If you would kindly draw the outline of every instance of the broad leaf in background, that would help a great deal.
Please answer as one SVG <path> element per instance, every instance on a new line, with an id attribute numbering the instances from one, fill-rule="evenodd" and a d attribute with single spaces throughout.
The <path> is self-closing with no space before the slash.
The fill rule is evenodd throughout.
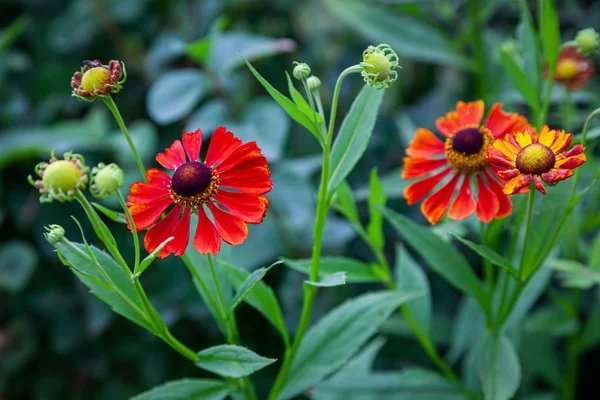
<path id="1" fill-rule="evenodd" d="M 479 280 L 464 257 L 450 244 L 444 242 L 431 232 L 431 230 L 417 224 L 406 217 L 396 213 L 388 209 L 384 209 L 383 214 L 400 235 L 406 243 L 422 257 L 431 268 L 443 277 L 450 283 L 457 288 L 477 299 L 481 304 L 485 304 L 484 295 L 481 288 L 481 284 Z"/>
<path id="2" fill-rule="evenodd" d="M 529 279 L 510 316 L 505 324 L 506 330 L 509 331 L 514 327 L 517 329 L 521 329 L 521 322 L 533 306 L 543 294 L 550 281 L 552 273 L 552 269 L 544 265 L 536 274 Z"/>
<path id="3" fill-rule="evenodd" d="M 262 357 L 250 350 L 240 346 L 230 345 L 220 345 L 201 350 L 198 354 L 199 358 L 194 363 L 200 368 L 214 373 L 220 376 L 234 378 L 240 378 L 251 374 L 273 363 L 276 359 Z"/>
<path id="4" fill-rule="evenodd" d="M 379 278 L 373 273 L 369 265 L 351 258 L 339 257 L 324 257 L 320 259 L 319 278 L 323 279 L 325 276 L 339 272 L 345 272 L 348 283 L 378 282 Z M 285 265 L 299 272 L 309 274 L 311 259 L 300 259 L 296 260 L 287 258 L 283 258 Z"/>
<path id="5" fill-rule="evenodd" d="M 369 222 L 367 226 L 367 230 L 371 242 L 376 248 L 383 249 L 385 243 L 383 233 L 383 216 L 380 208 L 385 207 L 387 199 L 385 190 L 377 174 L 377 170 L 373 169 L 371 172 L 370 181 L 370 192 L 368 200 L 369 212 Z"/>
<path id="6" fill-rule="evenodd" d="M 401 244 L 396 247 L 396 263 L 395 271 L 397 288 L 401 291 L 416 291 L 423 292 L 424 295 L 409 301 L 405 303 L 405 307 L 410 311 L 415 321 L 427 337 L 431 337 L 432 303 L 432 298 L 429 283 L 427 277 L 423 271 Z"/>
<path id="7" fill-rule="evenodd" d="M 332 274 L 324 275 L 322 279 L 317 282 L 313 281 L 308 281 L 310 280 L 305 281 L 305 284 L 318 287 L 331 287 L 338 286 L 346 284 L 347 279 L 346 276 L 346 272 L 336 272 Z"/>
<path id="8" fill-rule="evenodd" d="M 287 113 L 292 119 L 309 130 L 323 147 L 324 144 L 322 135 L 320 131 L 313 122 L 311 118 L 306 114 L 291 100 L 282 94 L 260 75 L 247 59 L 243 58 L 251 72 L 255 77 L 263 86 L 271 96 Z"/>
<path id="9" fill-rule="evenodd" d="M 521 20 L 517 28 L 516 35 L 520 46 L 521 54 L 523 58 L 523 69 L 531 85 L 535 88 L 536 96 L 539 94 L 541 74 L 540 54 L 541 50 L 539 41 L 532 17 L 525 1 L 519 1 L 522 7 L 521 14 Z"/>
<path id="10" fill-rule="evenodd" d="M 461 237 L 461 236 L 451 232 L 449 233 L 456 239 L 484 258 L 491 262 L 493 264 L 503 268 L 516 278 L 518 278 L 518 272 L 511 264 L 508 260 L 489 247 L 475 243 Z"/>
<path id="11" fill-rule="evenodd" d="M 515 58 L 515 53 L 512 51 L 503 49 L 501 45 L 499 53 L 501 61 L 504 67 L 506 73 L 514 88 L 522 95 L 534 112 L 540 108 L 538 95 L 535 84 L 517 62 Z"/>
<path id="12" fill-rule="evenodd" d="M 547 306 L 543 308 L 535 310 L 525 317 L 524 326 L 525 331 L 529 333 L 551 336 L 561 337 L 565 337 L 573 335 L 577 333 L 579 329 L 579 322 L 576 317 L 565 310 L 557 307 Z"/>
<path id="13" fill-rule="evenodd" d="M 470 297 L 464 297 L 460 304 L 454 320 L 454 325 L 452 331 L 452 335 L 449 352 L 447 354 L 446 358 L 450 364 L 456 363 L 461 356 L 476 342 L 477 338 L 482 337 L 485 332 L 486 326 L 485 316 L 481 307 L 476 300 Z"/>
<path id="14" fill-rule="evenodd" d="M 348 301 L 334 309 L 324 317 L 308 331 L 302 342 L 287 374 L 282 388 L 281 397 L 285 399 L 291 398 L 300 393 L 306 388 L 319 382 L 326 376 L 340 367 L 375 333 L 378 328 L 392 313 L 400 304 L 423 294 L 412 292 L 377 292 L 364 295 Z"/>
<path id="15" fill-rule="evenodd" d="M 260 312 L 280 333 L 286 344 L 289 342 L 289 338 L 281 310 L 276 297 L 272 289 L 262 281 L 258 281 L 253 290 L 247 294 L 243 300 Z M 224 269 L 234 288 L 238 291 L 241 286 L 251 275 L 248 271 L 238 268 L 228 263 L 219 262 L 219 266 Z"/>
<path id="16" fill-rule="evenodd" d="M 192 132 L 199 128 L 201 128 L 203 132 L 203 139 L 205 140 L 212 136 L 215 129 L 220 126 L 224 126 L 229 128 L 230 122 L 232 122 L 227 108 L 227 104 L 220 98 L 216 98 L 207 101 L 200 106 L 187 120 L 184 131 Z"/>
<path id="17" fill-rule="evenodd" d="M 590 268 L 586 267 L 582 264 L 576 261 L 570 260 L 554 259 L 549 261 L 550 267 L 557 271 L 558 279 L 560 280 L 563 287 L 582 289 L 587 289 L 595 285 L 600 285 L 600 273 Z"/>
<path id="18" fill-rule="evenodd" d="M 15 294 L 23 290 L 29 281 L 36 269 L 38 264 L 38 258 L 36 250 L 32 245 L 27 242 L 16 240 L 10 240 L 0 246 L 0 290 L 4 290 L 9 293 Z"/>
<path id="19" fill-rule="evenodd" d="M 554 6 L 552 0 L 542 0 L 539 2 L 541 6 L 539 10 L 540 14 L 540 35 L 545 58 L 548 63 L 548 69 L 553 70 L 558 58 L 560 49 L 560 29 L 558 15 Z"/>
<path id="20" fill-rule="evenodd" d="M 521 369 L 518 357 L 512 344 L 503 334 L 496 335 L 488 334 L 483 345 L 483 354 L 481 376 L 483 384 L 483 389 L 487 400 L 505 400 L 512 399 L 514 394 L 518 388 L 521 378 Z"/>
<path id="21" fill-rule="evenodd" d="M 365 152 L 375 124 L 379 108 L 384 94 L 384 90 L 378 90 L 370 86 L 365 85 L 353 102 L 351 107 L 342 124 L 331 151 L 331 162 L 329 177 L 329 184 L 327 190 L 327 198 L 331 199 L 338 187 L 351 171 Z"/>
<path id="22" fill-rule="evenodd" d="M 223 400 L 228 394 L 234 390 L 230 385 L 223 381 L 212 379 L 182 379 L 166 383 L 134 397 L 130 400 Z"/>
<path id="23" fill-rule="evenodd" d="M 254 271 L 241 283 L 237 289 L 237 292 L 232 300 L 232 304 L 229 309 L 229 313 L 233 313 L 238 305 L 246 298 L 272 267 L 283 262 L 284 261 L 278 261 L 267 267 L 260 268 Z"/>
<path id="24" fill-rule="evenodd" d="M 471 67 L 468 59 L 461 54 L 452 43 L 437 30 L 413 17 L 392 12 L 390 8 L 379 7 L 372 3 L 356 0 L 326 0 L 325 3 L 335 16 L 339 18 L 355 31 L 361 33 L 368 39 L 376 43 L 388 43 L 401 58 L 408 58 L 421 61 L 426 61 L 468 69 Z"/>
<path id="25" fill-rule="evenodd" d="M 153 83 L 148 92 L 146 100 L 147 111 L 152 120 L 157 123 L 163 125 L 175 122 L 191 112 L 201 99 L 205 96 L 209 89 L 209 82 L 203 73 L 194 69 L 180 69 L 166 73 Z"/>

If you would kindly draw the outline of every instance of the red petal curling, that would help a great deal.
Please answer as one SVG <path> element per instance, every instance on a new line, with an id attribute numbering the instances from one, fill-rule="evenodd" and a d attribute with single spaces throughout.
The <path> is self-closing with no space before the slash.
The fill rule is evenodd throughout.
<path id="1" fill-rule="evenodd" d="M 217 229 L 207 216 L 203 206 L 197 208 L 198 218 L 198 223 L 194 237 L 193 245 L 196 250 L 202 254 L 211 253 L 209 254 L 215 255 L 219 253 L 221 246 L 221 238 L 217 230 Z"/>
<path id="2" fill-rule="evenodd" d="M 209 203 L 208 205 L 214 219 L 219 234 L 224 241 L 231 245 L 240 245 L 248 237 L 248 229 L 246 224 L 239 218 L 222 210 L 213 203 Z"/>
<path id="3" fill-rule="evenodd" d="M 488 223 L 495 217 L 499 210 L 500 206 L 499 201 L 495 194 L 486 184 L 482 177 L 478 174 L 476 178 L 478 190 L 477 207 L 476 211 L 479 219 L 484 222 Z"/>
<path id="4" fill-rule="evenodd" d="M 176 205 L 170 213 L 147 232 L 144 238 L 144 245 L 147 251 L 151 253 L 162 243 L 167 239 L 172 236 L 177 225 L 182 208 L 180 205 Z M 158 254 L 158 258 L 166 258 L 170 253 L 168 243 Z"/>
<path id="5" fill-rule="evenodd" d="M 416 132 L 414 140 L 410 142 L 409 146 L 406 150 L 406 154 L 413 157 L 427 157 L 444 154 L 444 143 L 430 131 L 420 127 Z"/>
<path id="6" fill-rule="evenodd" d="M 470 184 L 471 179 L 469 175 L 465 176 L 458 195 L 454 201 L 449 211 L 448 216 L 453 219 L 457 220 L 461 220 L 467 218 L 474 212 L 476 208 L 476 204 L 473 198 L 472 194 L 471 183 Z"/>
<path id="7" fill-rule="evenodd" d="M 165 168 L 173 170 L 181 165 L 186 162 L 186 159 L 184 149 L 180 140 L 175 140 L 171 146 L 165 150 L 165 153 L 159 153 L 156 157 L 156 161 L 158 162 Z"/>
<path id="8" fill-rule="evenodd" d="M 191 212 L 189 208 L 185 208 L 183 215 L 173 232 L 174 240 L 171 241 L 165 246 L 169 253 L 173 253 L 177 256 L 181 256 L 185 251 L 189 243 L 190 227 Z"/>
<path id="9" fill-rule="evenodd" d="M 192 133 L 188 132 L 184 132 L 182 138 L 183 146 L 188 157 L 189 161 L 196 161 L 198 160 L 201 147 L 202 143 L 202 130 L 198 129 Z"/>
<path id="10" fill-rule="evenodd" d="M 240 146 L 242 145 L 242 141 L 234 136 L 232 132 L 226 131 L 225 127 L 218 127 L 214 132 L 211 139 L 205 161 L 208 166 L 213 166 L 221 162 Z"/>
<path id="11" fill-rule="evenodd" d="M 457 182 L 461 175 L 456 173 L 446 184 L 427 198 L 425 200 L 421 205 L 421 211 L 432 225 L 440 221 L 446 213 L 450 204 L 450 201 L 455 189 Z"/>
<path id="12" fill-rule="evenodd" d="M 241 192 L 232 192 L 221 190 L 215 195 L 215 199 L 232 214 L 238 217 L 247 223 L 259 224 L 264 219 L 269 203 L 268 199 L 262 196 L 258 196 Z"/>
<path id="13" fill-rule="evenodd" d="M 534 176 L 534 182 L 535 188 L 541 192 L 544 196 L 546 194 L 546 190 L 543 184 L 543 182 L 540 176 L 539 175 L 535 175 L 537 176 Z"/>
<path id="14" fill-rule="evenodd" d="M 497 218 L 502 218 L 506 217 L 512 213 L 513 206 L 510 197 L 503 192 L 503 188 L 501 184 L 493 177 L 493 175 L 486 171 L 485 174 L 487 178 L 490 188 L 496 196 L 499 202 L 499 207 L 498 211 L 495 216 Z"/>

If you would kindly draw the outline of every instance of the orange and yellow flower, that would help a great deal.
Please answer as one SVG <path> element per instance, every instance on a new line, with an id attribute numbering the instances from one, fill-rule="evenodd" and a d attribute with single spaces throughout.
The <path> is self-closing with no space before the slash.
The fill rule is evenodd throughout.
<path id="1" fill-rule="evenodd" d="M 578 89 L 586 84 L 594 73 L 594 68 L 593 61 L 589 58 L 586 57 L 578 51 L 576 46 L 566 46 L 560 53 L 557 63 L 555 76 L 554 80 L 559 83 L 570 89 Z M 548 74 L 547 69 L 544 73 Z"/>
<path id="2" fill-rule="evenodd" d="M 544 126 L 538 136 L 527 130 L 495 140 L 486 152 L 491 164 L 499 168 L 498 175 L 507 182 L 503 192 L 510 195 L 519 193 L 533 182 L 536 189 L 546 195 L 546 190 L 542 182 L 552 185 L 573 175 L 573 169 L 581 165 L 586 161 L 585 146 L 581 144 L 574 145 L 569 151 L 564 151 L 571 143 L 573 135 L 560 130 L 550 130 L 548 126 Z"/>
<path id="3" fill-rule="evenodd" d="M 526 118 L 515 113 L 507 113 L 502 110 L 500 103 L 494 104 L 483 124 L 484 102 L 480 100 L 471 103 L 458 102 L 455 110 L 436 121 L 437 130 L 446 138 L 444 142 L 429 130 L 421 128 L 417 130 L 416 135 L 406 151 L 402 176 L 406 179 L 420 178 L 405 189 L 404 196 L 409 205 L 415 204 L 433 191 L 421 204 L 421 210 L 431 224 L 439 222 L 446 214 L 453 219 L 465 219 L 475 212 L 480 220 L 488 222 L 495 218 L 507 217 L 512 211 L 511 199 L 502 191 L 502 185 L 495 175 L 495 170 L 486 158 L 486 149 L 495 139 L 509 133 L 526 129 L 531 129 Z M 473 197 L 472 183 L 473 177 L 477 187 L 476 201 Z M 436 190 L 432 190 L 449 176 L 449 180 Z M 462 177 L 462 182 L 455 198 L 455 191 Z"/>

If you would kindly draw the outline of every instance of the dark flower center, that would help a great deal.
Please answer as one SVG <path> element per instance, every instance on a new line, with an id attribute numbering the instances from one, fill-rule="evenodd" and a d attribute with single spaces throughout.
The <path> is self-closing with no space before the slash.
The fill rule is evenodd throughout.
<path id="1" fill-rule="evenodd" d="M 203 162 L 191 161 L 183 164 L 176 169 L 172 178 L 172 190 L 178 195 L 186 197 L 197 195 L 202 193 L 210 186 L 212 175 L 212 169 L 205 165 Z"/>
<path id="2" fill-rule="evenodd" d="M 539 175 L 549 171 L 554 167 L 556 159 L 555 155 L 551 149 L 547 146 L 539 143 L 533 143 L 524 147 L 517 156 L 516 162 L 516 166 L 519 171 L 524 174 L 532 174 Z"/>
<path id="3" fill-rule="evenodd" d="M 453 150 L 469 155 L 478 153 L 481 149 L 483 145 L 484 141 L 484 137 L 482 133 L 479 128 L 471 127 L 462 130 L 456 133 L 452 139 L 452 146 Z"/>

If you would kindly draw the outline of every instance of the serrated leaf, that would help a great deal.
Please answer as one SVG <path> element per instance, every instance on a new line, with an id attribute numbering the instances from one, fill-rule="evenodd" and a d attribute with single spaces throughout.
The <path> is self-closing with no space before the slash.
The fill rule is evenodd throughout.
<path id="1" fill-rule="evenodd" d="M 518 357 L 512 343 L 502 334 L 496 335 L 488 334 L 483 344 L 483 354 L 481 376 L 483 384 L 483 389 L 487 400 L 505 400 L 512 399 L 515 392 L 518 389 L 521 377 L 521 369 Z"/>
<path id="2" fill-rule="evenodd" d="M 233 389 L 230 385 L 222 381 L 214 379 L 181 379 L 166 383 L 134 397 L 130 400 L 223 400 Z"/>
<path id="3" fill-rule="evenodd" d="M 282 387 L 281 398 L 286 399 L 291 398 L 300 393 L 308 387 L 320 382 L 323 378 L 341 366 L 375 333 L 378 327 L 403 303 L 416 297 L 422 293 L 377 292 L 360 296 L 344 303 L 330 312 L 308 331 L 302 342 L 286 376 Z"/>
<path id="4" fill-rule="evenodd" d="M 272 325 L 278 330 L 286 344 L 290 341 L 278 301 L 272 289 L 262 281 L 259 281 L 253 290 L 243 299 L 267 318 Z M 251 274 L 247 271 L 236 267 L 228 263 L 220 262 L 219 265 L 226 273 L 234 288 L 238 290 Z"/>
<path id="5" fill-rule="evenodd" d="M 276 359 L 262 357 L 250 350 L 240 346 L 232 345 L 220 345 L 201 350 L 198 354 L 199 358 L 195 361 L 195 365 L 202 369 L 212 372 L 223 377 L 240 378 L 247 376 L 273 363 Z"/>
<path id="6" fill-rule="evenodd" d="M 321 280 L 327 275 L 333 274 L 337 272 L 346 272 L 347 283 L 378 282 L 379 278 L 373 273 L 369 265 L 365 263 L 349 258 L 341 257 L 325 257 L 320 260 L 319 277 Z M 284 263 L 289 267 L 299 272 L 309 274 L 310 267 L 311 263 L 311 259 L 304 259 L 296 260 L 284 258 Z"/>
<path id="7" fill-rule="evenodd" d="M 237 290 L 235 297 L 233 298 L 231 307 L 229 309 L 229 313 L 233 313 L 237 307 L 251 292 L 267 273 L 270 269 L 276 265 L 280 264 L 284 261 L 278 261 L 267 267 L 259 268 L 251 273 L 242 283 Z"/>
<path id="8" fill-rule="evenodd" d="M 124 224 L 128 224 L 124 213 L 111 210 L 97 203 L 92 202 L 91 204 L 99 211 L 104 215 L 111 219 L 113 221 Z"/>
<path id="9" fill-rule="evenodd" d="M 368 200 L 369 212 L 369 223 L 367 226 L 367 230 L 371 242 L 376 248 L 383 249 L 385 243 L 383 233 L 383 216 L 380 210 L 381 207 L 385 207 L 387 199 L 385 190 L 377 174 L 377 170 L 373 169 L 371 172 L 370 181 L 370 192 Z"/>
<path id="10" fill-rule="evenodd" d="M 305 281 L 305 284 L 318 287 L 331 287 L 338 286 L 346 284 L 346 272 L 336 272 L 336 273 L 325 275 L 321 280 L 317 282 L 313 281 L 308 281 L 310 280 Z"/>
<path id="11" fill-rule="evenodd" d="M 509 272 L 513 277 L 518 278 L 518 271 L 511 265 L 510 261 L 502 256 L 492 249 L 486 246 L 478 244 L 463 238 L 461 236 L 451 232 L 449 233 L 456 239 L 484 258 L 491 262 L 493 264 L 503 268 Z"/>
<path id="12" fill-rule="evenodd" d="M 481 288 L 481 284 L 479 280 L 464 257 L 451 245 L 443 241 L 430 230 L 415 223 L 409 219 L 388 209 L 384 209 L 383 214 L 408 245 L 420 255 L 432 269 L 443 277 L 451 284 L 460 290 L 476 298 L 481 304 L 485 304 L 485 297 Z"/>
<path id="13" fill-rule="evenodd" d="M 373 130 L 376 121 L 379 108 L 383 99 L 384 91 L 365 85 L 353 102 L 351 107 L 342 124 L 331 151 L 329 179 L 327 194 L 328 199 L 331 199 L 338 187 L 351 171 L 365 152 Z"/>

